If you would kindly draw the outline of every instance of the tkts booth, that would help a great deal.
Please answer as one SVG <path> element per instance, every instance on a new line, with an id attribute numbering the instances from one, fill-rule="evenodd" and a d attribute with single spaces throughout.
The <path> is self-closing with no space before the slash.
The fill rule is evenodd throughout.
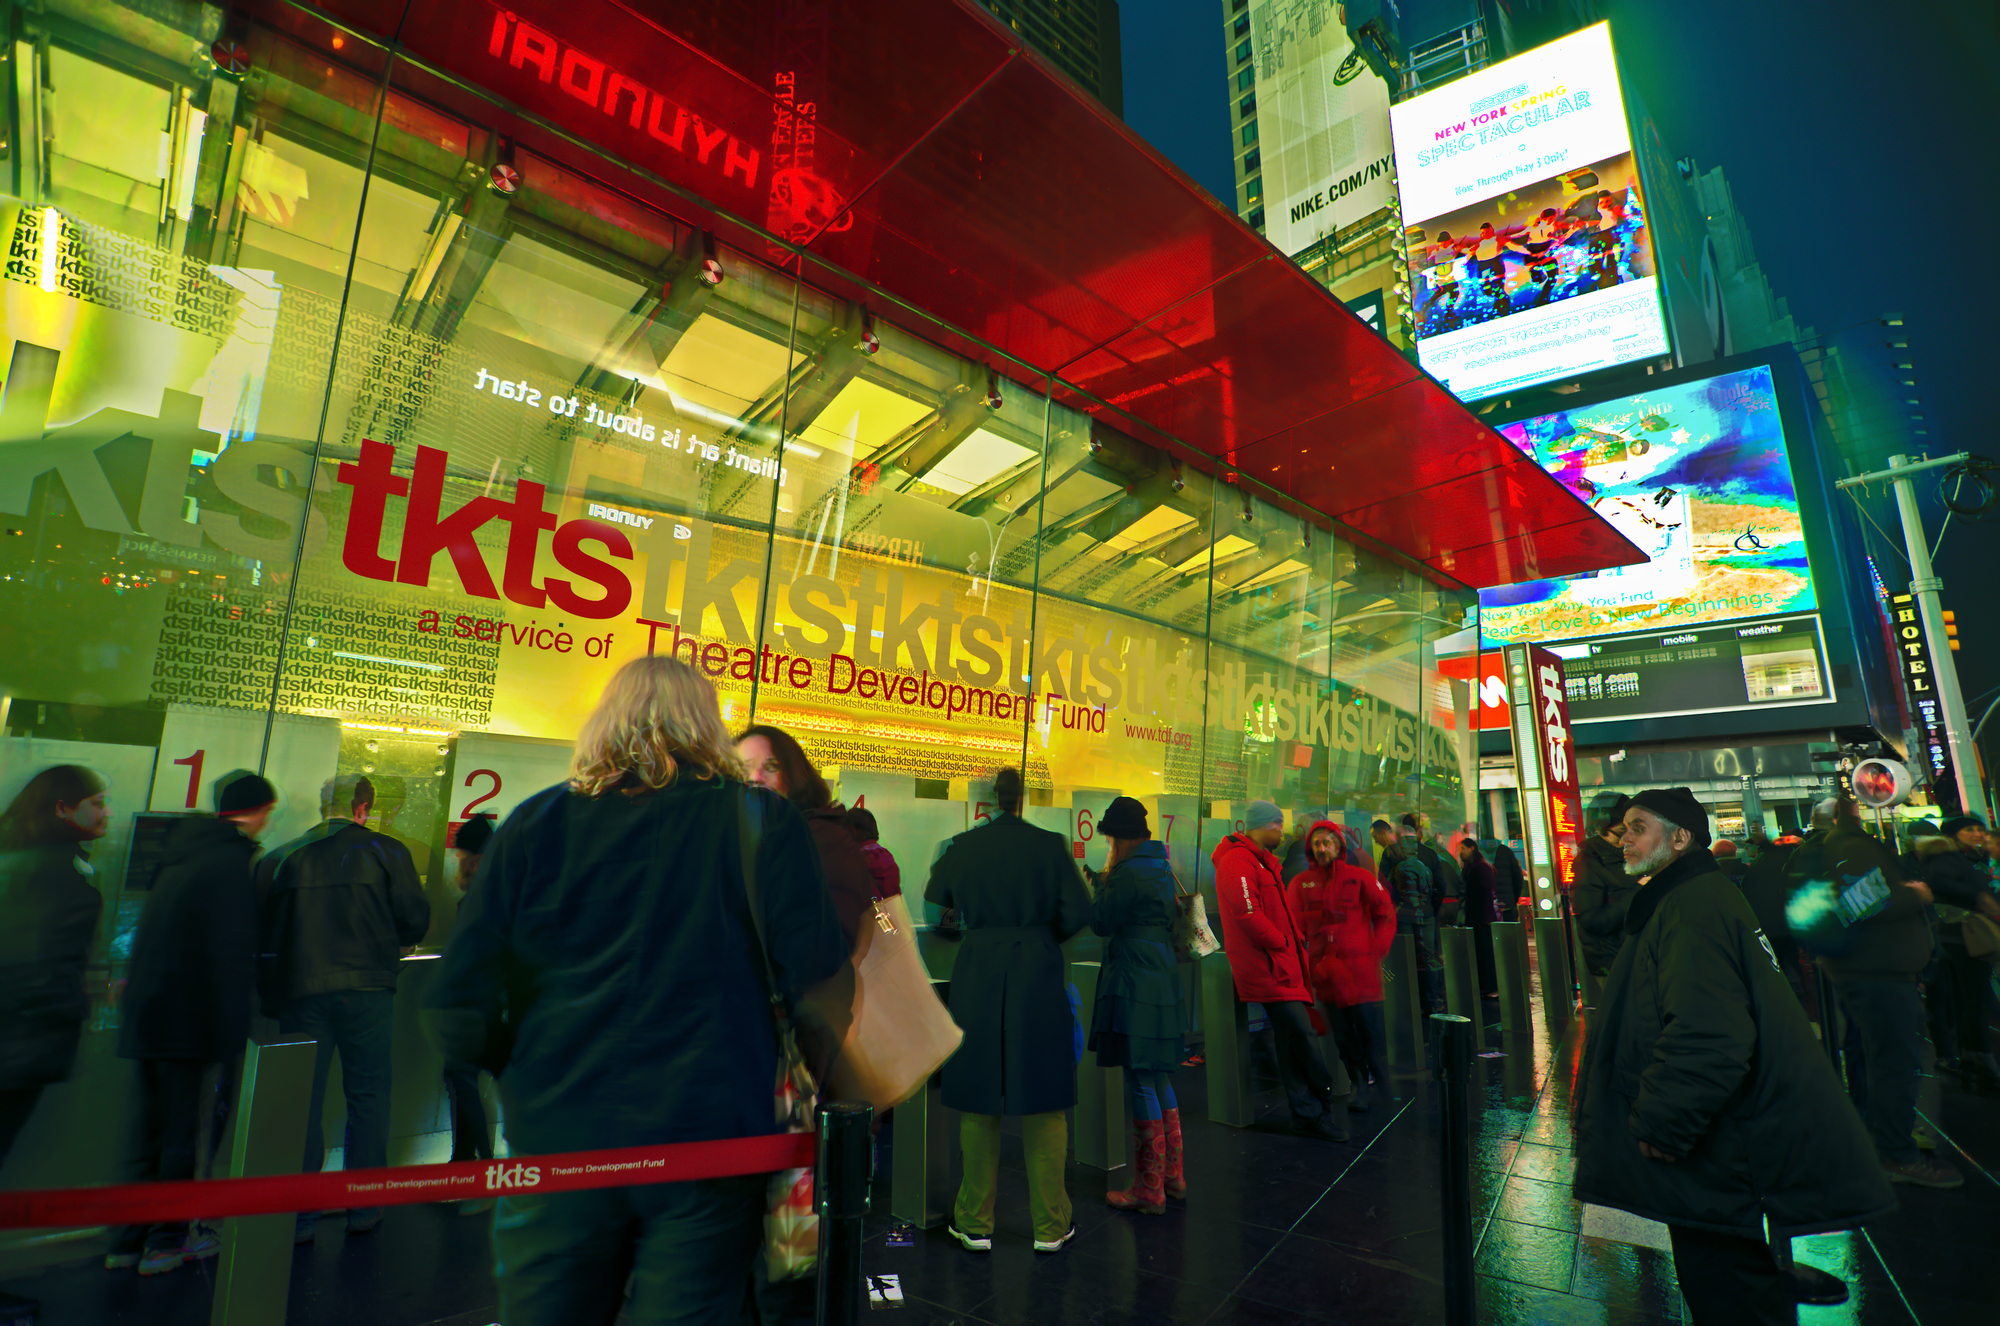
<path id="1" fill-rule="evenodd" d="M 95 853 L 113 979 L 148 885 L 160 815 L 208 807 L 217 774 L 261 768 L 283 794 L 273 845 L 316 823 L 329 779 L 364 772 L 378 789 L 376 823 L 412 846 L 444 941 L 453 897 L 444 847 L 468 813 L 499 812 L 564 776 L 570 740 L 612 669 L 652 649 L 688 659 L 714 679 L 730 722 L 794 730 L 920 882 L 937 842 L 992 811 L 985 781 L 1002 762 L 1026 767 L 1034 816 L 1092 852 L 1093 816 L 1117 793 L 1144 799 L 1187 879 L 1250 798 L 1358 820 L 1415 809 L 1442 823 L 1468 818 L 1468 698 L 1437 673 L 1435 656 L 1473 622 L 1476 588 L 1639 561 L 1638 552 L 984 12 L 953 0 L 831 0 L 630 6 L 599 0 L 340 0 L 320 7 L 44 0 L 1 8 L 8 31 L 0 477 L 0 675 L 6 795 L 49 762 L 87 763 L 109 777 L 117 824 Z M 46 1096 L 6 1175 L 14 1187 L 104 1180 L 116 1159 L 116 1010 L 100 1005 L 75 1080 Z M 413 1032 L 399 1048 L 396 1159 L 427 1158 L 443 1143 L 433 1068 Z"/>

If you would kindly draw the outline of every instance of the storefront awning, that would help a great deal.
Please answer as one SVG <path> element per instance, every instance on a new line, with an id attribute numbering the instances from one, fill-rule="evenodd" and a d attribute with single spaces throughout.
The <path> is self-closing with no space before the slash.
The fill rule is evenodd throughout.
<path id="1" fill-rule="evenodd" d="M 631 0 L 331 0 L 320 9 L 356 29 L 396 41 L 422 64 L 493 93 L 571 140 L 616 154 L 654 177 L 681 212 L 730 243 L 792 265 L 773 235 L 805 250 L 808 280 L 873 287 L 905 309 L 957 328 L 1012 358 L 994 367 L 1025 382 L 1053 376 L 1064 400 L 1128 431 L 1156 430 L 1466 585 L 1484 587 L 1644 562 L 1644 555 L 1002 25 L 963 0 L 713 0 L 700 4 L 640 4 Z M 958 352 L 995 361 L 975 343 L 940 331 Z"/>

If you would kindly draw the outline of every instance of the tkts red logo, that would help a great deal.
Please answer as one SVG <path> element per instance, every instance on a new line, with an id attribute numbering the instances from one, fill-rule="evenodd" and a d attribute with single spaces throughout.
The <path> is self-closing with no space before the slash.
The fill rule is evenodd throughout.
<path id="1" fill-rule="evenodd" d="M 541 608 L 552 602 L 561 612 L 584 618 L 611 618 L 623 613 L 631 599 L 631 585 L 622 571 L 584 550 L 585 543 L 597 543 L 611 556 L 630 561 L 635 554 L 627 537 L 614 523 L 582 517 L 558 524 L 558 517 L 544 509 L 545 487 L 538 483 L 518 481 L 513 502 L 478 496 L 448 516 L 440 516 L 448 453 L 422 445 L 417 448 L 414 472 L 407 478 L 393 474 L 395 447 L 370 439 L 362 442 L 358 461 L 339 465 L 336 478 L 355 490 L 341 555 L 346 569 L 365 578 L 425 586 L 438 553 L 447 553 L 467 594 Z M 553 530 L 553 557 L 566 570 L 603 590 L 601 598 L 579 596 L 569 580 L 550 577 L 535 585 L 534 576 L 541 531 Z M 511 525 L 499 590 L 473 538 L 477 531 L 496 518 Z M 380 543 L 389 497 L 408 498 L 400 547 L 395 558 L 381 556 Z"/>

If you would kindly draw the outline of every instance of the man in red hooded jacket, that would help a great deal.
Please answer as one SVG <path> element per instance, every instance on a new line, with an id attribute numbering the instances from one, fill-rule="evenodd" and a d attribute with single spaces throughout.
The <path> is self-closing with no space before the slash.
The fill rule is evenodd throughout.
<path id="1" fill-rule="evenodd" d="M 1308 976 L 1314 994 L 1331 1013 L 1336 1043 L 1355 1088 L 1347 1108 L 1357 1111 L 1368 1109 L 1370 1076 L 1385 1095 L 1393 1095 L 1383 1059 L 1385 1040 L 1381 962 L 1394 940 L 1397 924 L 1394 904 L 1373 871 L 1352 859 L 1338 825 L 1323 819 L 1313 825 L 1306 838 L 1312 864 L 1291 878 L 1287 898 L 1307 942 Z"/>
<path id="2" fill-rule="evenodd" d="M 1272 802 L 1253 801 L 1245 815 L 1246 830 L 1223 839 L 1212 855 L 1224 943 L 1239 999 L 1263 1004 L 1272 1027 L 1276 1056 L 1296 1132 L 1326 1140 L 1347 1140 L 1347 1132 L 1334 1116 L 1332 1075 L 1318 1052 L 1311 1014 L 1312 995 L 1306 983 L 1306 944 L 1287 900 L 1279 861 L 1272 851 L 1283 838 L 1283 814 Z"/>

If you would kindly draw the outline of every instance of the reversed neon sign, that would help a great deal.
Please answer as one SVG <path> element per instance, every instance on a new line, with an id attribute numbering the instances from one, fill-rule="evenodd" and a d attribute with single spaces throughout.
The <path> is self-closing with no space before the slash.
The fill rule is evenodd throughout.
<path id="1" fill-rule="evenodd" d="M 633 78 L 505 11 L 495 11 L 487 49 L 489 56 L 506 61 L 513 68 L 532 72 L 543 82 L 615 119 L 624 119 L 633 130 L 642 128 L 652 139 L 729 178 L 740 178 L 746 187 L 756 187 L 763 154 Z"/>

